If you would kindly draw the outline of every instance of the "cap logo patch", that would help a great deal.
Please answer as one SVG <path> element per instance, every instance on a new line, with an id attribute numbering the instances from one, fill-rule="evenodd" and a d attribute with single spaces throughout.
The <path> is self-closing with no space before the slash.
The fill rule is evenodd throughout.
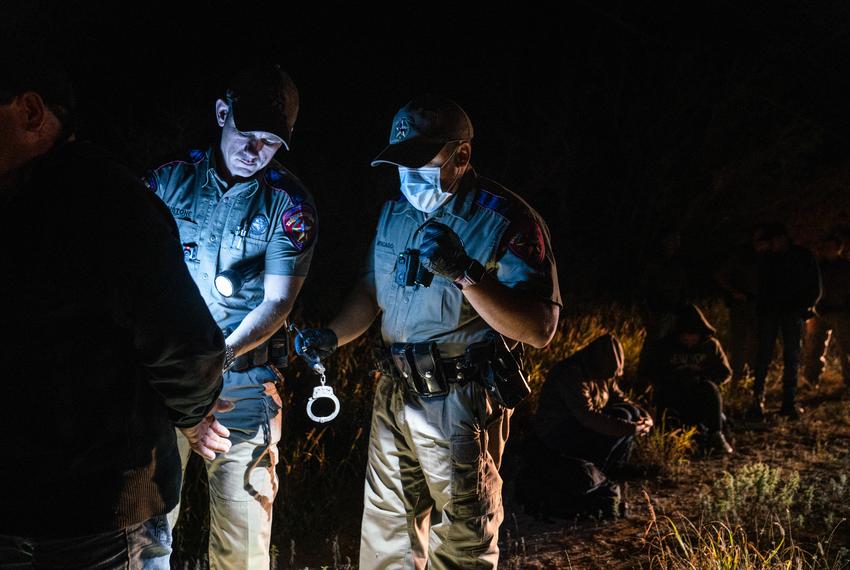
<path id="1" fill-rule="evenodd" d="M 395 126 L 395 140 L 398 142 L 405 140 L 409 134 L 411 127 L 409 118 L 404 117 L 400 119 Z"/>

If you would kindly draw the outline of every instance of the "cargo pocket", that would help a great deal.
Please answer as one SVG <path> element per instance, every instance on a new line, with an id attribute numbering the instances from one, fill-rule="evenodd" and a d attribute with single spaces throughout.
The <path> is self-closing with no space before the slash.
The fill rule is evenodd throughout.
<path id="1" fill-rule="evenodd" d="M 451 497 L 456 511 L 467 511 L 478 502 L 481 492 L 483 457 L 480 435 L 476 433 L 466 433 L 451 437 Z"/>
<path id="2" fill-rule="evenodd" d="M 457 550 L 475 558 L 489 549 L 498 536 L 498 527 L 501 520 L 500 490 L 491 487 L 489 469 L 491 465 L 484 453 L 482 446 L 483 434 L 479 433 L 459 435 L 452 438 L 452 499 L 449 507 L 450 523 L 448 538 Z"/>

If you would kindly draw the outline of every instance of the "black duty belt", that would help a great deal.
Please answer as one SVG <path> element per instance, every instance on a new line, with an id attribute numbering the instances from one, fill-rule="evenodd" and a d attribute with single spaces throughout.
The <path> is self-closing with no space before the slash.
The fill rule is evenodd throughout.
<path id="1" fill-rule="evenodd" d="M 448 383 L 464 383 L 477 379 L 479 372 L 478 364 L 466 354 L 452 358 L 442 358 L 435 342 L 428 343 L 393 343 L 380 359 L 382 372 L 404 380 L 410 390 L 414 393 L 425 398 L 446 395 L 448 391 Z"/>
<path id="2" fill-rule="evenodd" d="M 514 349 L 509 348 L 504 337 L 492 332 L 485 340 L 469 345 L 462 356 L 451 358 L 442 358 L 435 342 L 421 343 L 394 343 L 379 360 L 382 372 L 398 379 L 403 379 L 409 391 L 423 398 L 447 395 L 449 384 L 474 381 L 482 386 L 496 402 L 507 408 L 513 408 L 529 395 L 530 391 L 523 369 L 523 353 L 521 344 Z"/>

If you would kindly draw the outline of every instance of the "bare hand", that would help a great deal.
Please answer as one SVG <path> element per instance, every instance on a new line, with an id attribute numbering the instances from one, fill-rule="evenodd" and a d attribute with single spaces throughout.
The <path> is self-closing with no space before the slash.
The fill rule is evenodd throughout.
<path id="1" fill-rule="evenodd" d="M 209 413 L 199 424 L 189 428 L 179 428 L 187 439 L 193 451 L 210 461 L 216 459 L 216 453 L 225 453 L 231 448 L 231 443 L 228 438 L 230 434 L 229 430 L 219 423 L 214 414 L 219 413 L 226 413 L 234 408 L 234 403 L 219 398 Z"/>
<path id="2" fill-rule="evenodd" d="M 647 435 L 653 426 L 653 422 L 651 417 L 641 417 L 635 424 L 635 435 L 641 437 Z"/>

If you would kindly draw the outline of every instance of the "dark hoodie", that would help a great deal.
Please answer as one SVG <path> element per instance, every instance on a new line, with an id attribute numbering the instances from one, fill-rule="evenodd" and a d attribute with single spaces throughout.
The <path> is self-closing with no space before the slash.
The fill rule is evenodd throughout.
<path id="1" fill-rule="evenodd" d="M 573 435 L 568 428 L 572 423 L 570 417 L 588 429 L 610 436 L 626 436 L 635 434 L 635 424 L 606 414 L 602 411 L 607 406 L 628 401 L 617 385 L 616 378 L 623 365 L 624 358 L 622 345 L 614 335 L 608 334 L 599 337 L 570 357 L 557 364 L 551 371 L 542 389 L 538 411 L 533 420 L 534 429 L 541 440 L 551 448 L 557 448 Z"/>
<path id="2" fill-rule="evenodd" d="M 674 329 L 652 349 L 650 353 L 643 356 L 640 367 L 640 375 L 648 380 L 656 387 L 663 386 L 666 382 L 692 380 L 708 380 L 718 385 L 723 384 L 731 378 L 731 370 L 726 356 L 719 342 L 715 337 L 716 331 L 696 305 L 688 305 L 679 311 Z M 702 335 L 702 340 L 696 346 L 689 348 L 680 343 L 679 335 L 683 333 L 696 333 Z"/>

